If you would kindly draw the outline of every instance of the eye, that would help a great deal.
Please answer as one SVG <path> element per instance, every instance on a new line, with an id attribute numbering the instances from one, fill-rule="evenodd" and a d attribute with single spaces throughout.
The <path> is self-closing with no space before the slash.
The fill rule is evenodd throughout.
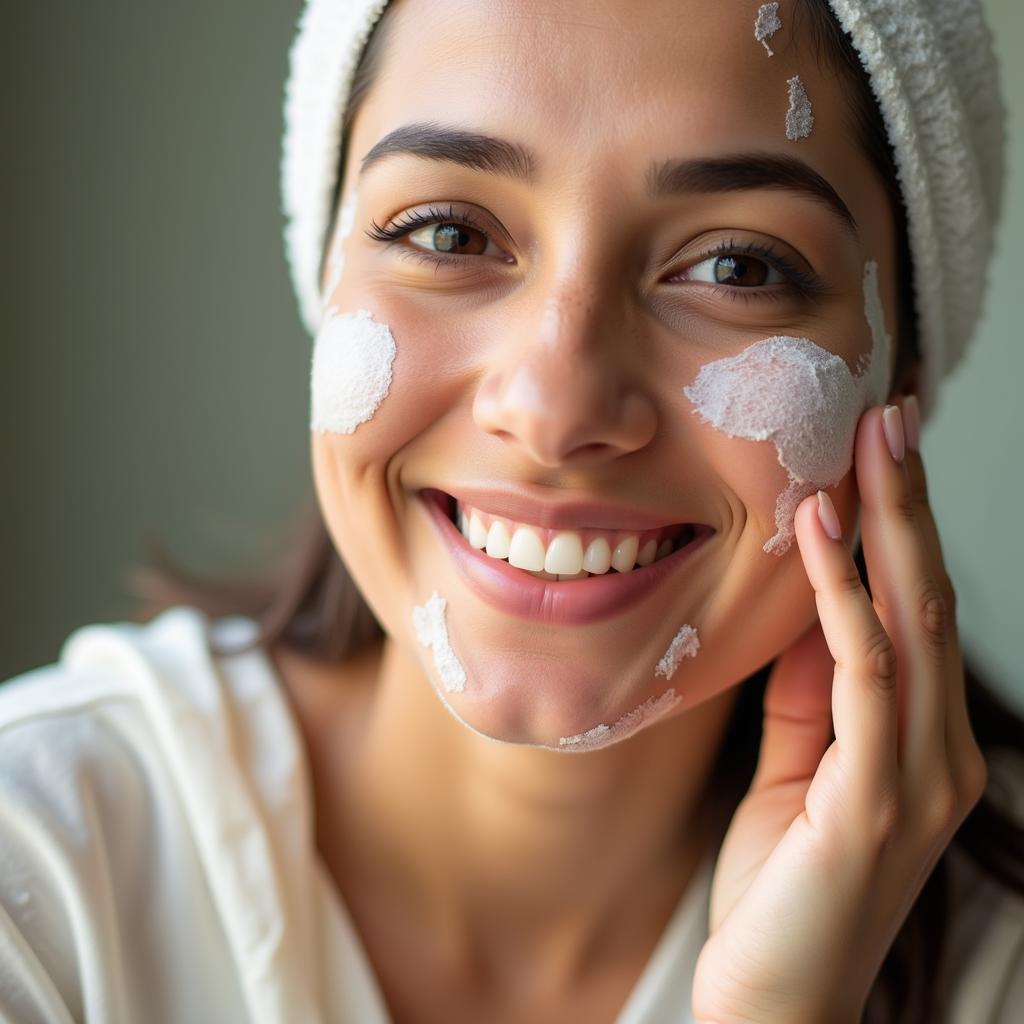
<path id="1" fill-rule="evenodd" d="M 686 280 L 697 281 L 717 285 L 723 285 L 739 287 L 753 287 L 786 283 L 786 278 L 780 271 L 763 260 L 753 256 L 736 254 L 717 256 L 704 260 L 684 271 Z"/>
<path id="2" fill-rule="evenodd" d="M 481 255 L 486 253 L 490 240 L 482 231 L 457 222 L 432 222 L 426 226 L 410 232 L 408 236 L 409 240 L 429 251 L 445 254 L 468 255 Z"/>
<path id="3" fill-rule="evenodd" d="M 399 245 L 396 251 L 398 255 L 436 264 L 461 262 L 464 257 L 483 256 L 495 256 L 507 262 L 509 258 L 492 240 L 490 234 L 475 224 L 474 218 L 468 210 L 457 212 L 450 203 L 446 210 L 433 204 L 426 209 L 407 212 L 397 221 L 383 227 L 372 220 L 372 227 L 366 233 L 368 237 L 385 244 L 397 244 L 407 236 L 411 244 Z"/>
<path id="4" fill-rule="evenodd" d="M 820 293 L 822 285 L 817 275 L 803 260 L 799 262 L 780 251 L 774 243 L 767 245 L 758 242 L 726 239 L 696 256 L 697 261 L 673 274 L 669 282 L 692 282 L 713 287 L 722 297 L 750 299 L 761 298 L 768 299 L 796 295 L 811 299 Z"/>

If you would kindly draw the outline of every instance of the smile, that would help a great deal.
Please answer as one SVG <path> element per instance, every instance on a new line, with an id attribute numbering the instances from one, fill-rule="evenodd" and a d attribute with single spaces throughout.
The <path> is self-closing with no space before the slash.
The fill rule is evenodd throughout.
<path id="1" fill-rule="evenodd" d="M 642 533 L 606 530 L 553 530 L 500 518 L 464 505 L 456 500 L 455 523 L 472 547 L 542 579 L 568 581 L 611 572 L 623 573 L 646 566 L 667 556 L 693 539 L 695 530 L 688 524 L 677 524 Z"/>
<path id="2" fill-rule="evenodd" d="M 543 525 L 489 512 L 430 487 L 418 493 L 465 583 L 475 594 L 496 609 L 525 620 L 555 625 L 587 624 L 612 617 L 633 606 L 670 578 L 715 531 L 711 527 L 696 523 L 654 524 L 642 522 L 642 515 L 618 528 L 581 525 L 571 530 L 569 520 L 606 521 L 614 513 L 607 510 L 590 511 L 587 506 L 574 506 L 571 514 L 559 515 L 557 508 L 532 517 L 549 522 L 560 518 L 565 525 Z M 501 511 L 524 507 L 513 501 L 506 501 Z"/>

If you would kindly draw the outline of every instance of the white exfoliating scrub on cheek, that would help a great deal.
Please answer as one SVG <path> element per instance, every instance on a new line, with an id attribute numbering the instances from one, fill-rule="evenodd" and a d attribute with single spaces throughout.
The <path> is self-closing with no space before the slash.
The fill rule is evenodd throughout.
<path id="1" fill-rule="evenodd" d="M 589 751 L 605 747 L 625 739 L 637 732 L 640 728 L 650 724 L 664 717 L 678 705 L 682 698 L 672 687 L 659 696 L 650 698 L 638 707 L 625 715 L 612 725 L 601 724 L 583 733 L 574 736 L 559 738 L 559 749 L 571 751 Z"/>
<path id="2" fill-rule="evenodd" d="M 795 141 L 805 138 L 810 135 L 814 125 L 814 117 L 809 99 L 804 86 L 798 75 L 787 80 L 789 100 L 789 105 L 785 119 L 786 138 Z"/>
<path id="3" fill-rule="evenodd" d="M 696 657 L 700 647 L 700 641 L 696 629 L 687 623 L 680 627 L 665 653 L 659 661 L 655 670 L 655 676 L 663 676 L 670 680 L 682 660 L 688 657 Z"/>
<path id="4" fill-rule="evenodd" d="M 769 57 L 773 56 L 774 52 L 768 44 L 767 40 L 782 28 L 778 13 L 779 7 L 779 2 L 764 3 L 758 10 L 755 25 L 755 37 L 766 49 Z"/>
<path id="5" fill-rule="evenodd" d="M 783 555 L 794 540 L 793 521 L 799 502 L 817 490 L 837 484 L 851 467 L 857 421 L 866 407 L 883 401 L 888 391 L 891 339 L 886 331 L 877 277 L 877 262 L 866 262 L 863 280 L 865 315 L 872 337 L 872 351 L 858 361 L 858 374 L 852 374 L 844 359 L 804 338 L 774 336 L 755 343 L 736 356 L 706 364 L 683 392 L 704 420 L 731 437 L 773 442 L 781 465 L 788 471 L 789 483 L 777 500 L 775 515 L 776 533 L 764 546 L 765 552 Z"/>
<path id="6" fill-rule="evenodd" d="M 423 605 L 413 606 L 412 618 L 418 641 L 423 646 L 431 649 L 435 667 L 444 689 L 448 692 L 461 692 L 465 690 L 467 675 L 450 643 L 445 619 L 446 601 L 436 590 Z"/>
<path id="7" fill-rule="evenodd" d="M 387 325 L 374 320 L 371 312 L 361 309 L 353 313 L 343 313 L 333 307 L 327 309 L 314 344 L 311 373 L 311 429 L 321 433 L 351 434 L 372 416 L 388 393 L 392 378 L 392 366 L 396 352 L 394 339 Z"/>
<path id="8" fill-rule="evenodd" d="M 331 268 L 331 275 L 322 298 L 325 305 L 336 290 L 342 280 L 345 260 L 343 244 L 350 234 L 354 224 L 356 204 L 356 194 L 354 190 L 349 199 L 341 208 L 339 212 L 338 225 L 330 258 Z"/>

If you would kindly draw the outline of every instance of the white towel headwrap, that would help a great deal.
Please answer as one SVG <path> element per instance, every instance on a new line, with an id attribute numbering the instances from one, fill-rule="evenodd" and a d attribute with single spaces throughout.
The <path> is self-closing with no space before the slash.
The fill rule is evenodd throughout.
<path id="1" fill-rule="evenodd" d="M 923 362 L 920 399 L 925 413 L 931 409 L 940 381 L 958 362 L 978 320 L 1003 191 L 1005 118 L 989 31 L 978 0 L 828 0 L 833 11 L 854 44 L 869 75 L 892 144 L 907 217 L 914 272 L 915 304 Z M 281 168 L 286 252 L 304 323 L 315 334 L 321 315 L 319 274 L 337 183 L 342 117 L 354 71 L 372 28 L 389 0 L 307 0 L 290 55 L 290 72 L 285 94 L 283 151 Z"/>

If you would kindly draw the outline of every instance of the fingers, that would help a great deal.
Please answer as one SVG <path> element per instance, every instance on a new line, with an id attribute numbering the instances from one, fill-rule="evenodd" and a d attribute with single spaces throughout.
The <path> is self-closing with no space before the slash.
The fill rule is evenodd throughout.
<path id="1" fill-rule="evenodd" d="M 946 746 L 954 771 L 954 778 L 960 777 L 961 762 L 966 764 L 964 771 L 967 775 L 978 775 L 978 763 L 975 740 L 968 717 L 961 647 L 956 622 L 956 594 L 945 564 L 938 531 L 930 504 L 925 471 L 920 449 L 919 411 L 914 396 L 907 396 L 901 403 L 907 438 L 906 465 L 915 517 L 918 524 L 935 573 L 937 585 L 945 603 L 950 628 L 949 639 L 949 659 L 951 667 L 947 690 L 946 725 Z M 968 790 L 978 788 L 968 785 Z"/>
<path id="2" fill-rule="evenodd" d="M 819 623 L 815 622 L 807 632 L 778 658 L 772 670 L 765 693 L 763 731 L 757 769 L 752 784 L 755 789 L 798 783 L 808 784 L 815 773 L 832 736 L 831 693 L 834 664 Z"/>
<path id="3" fill-rule="evenodd" d="M 862 505 L 861 534 L 875 611 L 896 649 L 902 720 L 899 759 L 917 771 L 946 762 L 946 722 L 952 676 L 959 673 L 955 651 L 950 650 L 952 631 L 947 604 L 937 580 L 942 569 L 937 532 L 929 539 L 921 523 L 906 457 L 905 430 L 899 407 L 868 409 L 859 424 L 855 446 L 855 466 Z"/>
<path id="4" fill-rule="evenodd" d="M 883 627 L 862 584 L 849 549 L 839 533 L 839 522 L 831 499 L 823 491 L 801 502 L 796 514 L 795 529 L 806 572 L 813 587 L 824 637 L 835 663 L 832 696 L 833 723 L 840 756 L 850 764 L 850 786 L 860 790 L 858 797 L 869 806 L 876 802 L 878 794 L 893 792 L 897 774 L 897 699 L 895 651 Z"/>

